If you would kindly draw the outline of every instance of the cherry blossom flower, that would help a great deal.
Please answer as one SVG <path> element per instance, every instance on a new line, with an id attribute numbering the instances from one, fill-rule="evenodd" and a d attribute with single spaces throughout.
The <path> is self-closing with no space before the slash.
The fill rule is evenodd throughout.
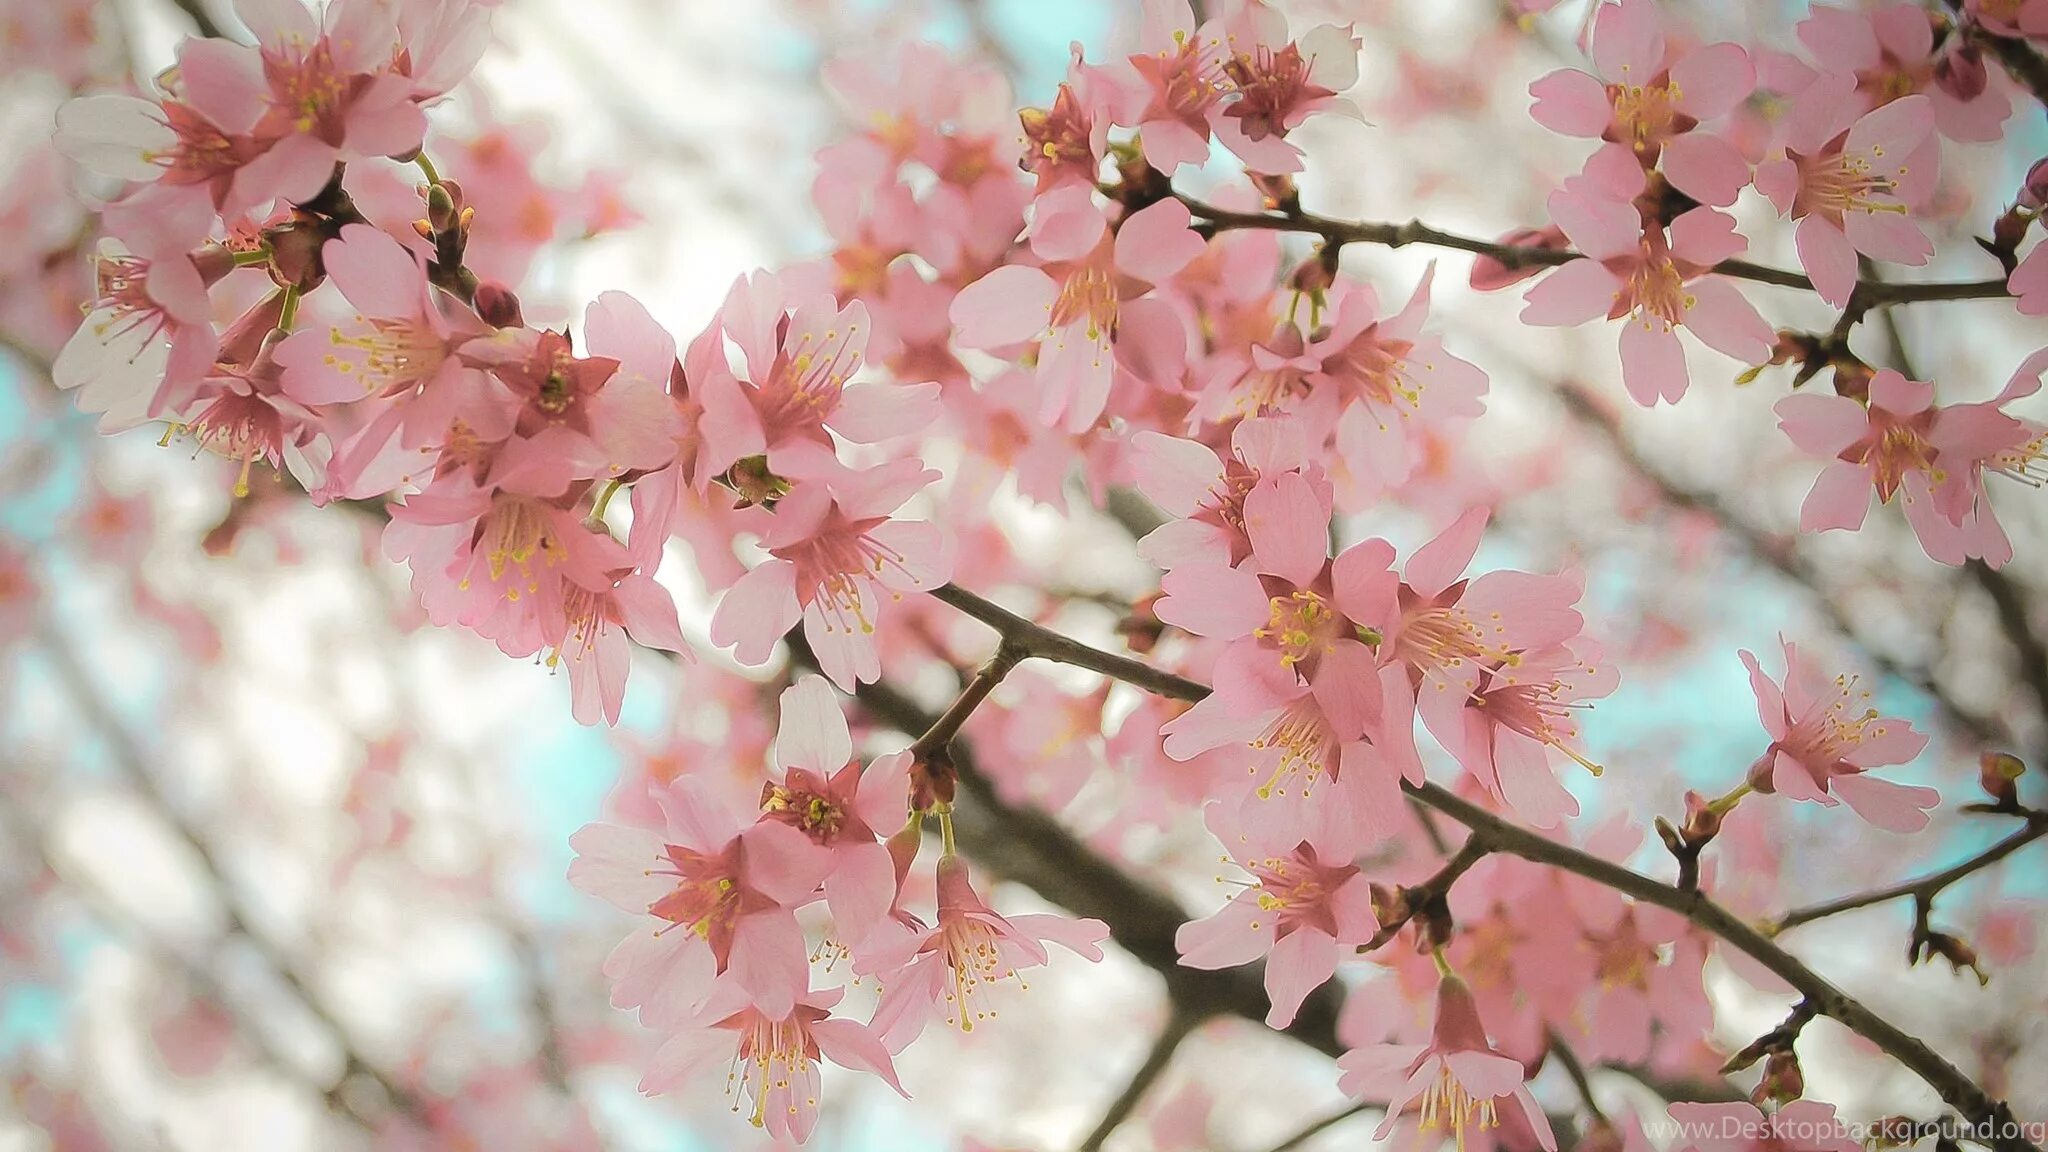
<path id="1" fill-rule="evenodd" d="M 1244 499 L 1263 477 L 1293 470 L 1314 477 L 1303 427 L 1292 420 L 1256 419 L 1240 421 L 1231 431 L 1228 461 L 1200 442 L 1144 431 L 1132 437 L 1133 468 L 1138 489 L 1168 516 L 1176 517 L 1139 541 L 1140 555 L 1164 570 L 1217 557 L 1234 567 L 1251 555 L 1253 545 L 1244 523 Z"/>
<path id="2" fill-rule="evenodd" d="M 682 778 L 657 795 L 666 818 L 663 832 L 598 823 L 586 825 L 569 840 L 578 855 L 569 868 L 570 884 L 627 912 L 654 916 L 664 927 L 638 930 L 614 957 L 624 962 L 607 972 L 623 983 L 652 972 L 666 986 L 639 990 L 634 1006 L 656 1005 L 654 1027 L 673 1022 L 676 1006 L 692 1009 L 714 993 L 712 977 L 727 972 L 761 1014 L 772 1020 L 784 1019 L 809 992 L 808 950 L 793 910 L 811 901 L 830 864 L 829 853 L 797 829 L 773 820 L 744 824 L 696 780 Z"/>
<path id="3" fill-rule="evenodd" d="M 1548 752 L 1554 749 L 1597 775 L 1602 771 L 1579 750 L 1580 734 L 1576 716 L 1590 701 L 1610 694 L 1618 684 L 1619 674 L 1612 664 L 1598 659 L 1589 641 L 1513 653 L 1483 671 L 1463 698 L 1442 690 L 1420 694 L 1419 710 L 1429 729 L 1483 788 L 1537 828 L 1549 828 L 1580 811 L 1576 800 L 1553 775 Z"/>
<path id="4" fill-rule="evenodd" d="M 1690 381 L 1677 331 L 1681 326 L 1712 348 L 1752 365 L 1768 360 L 1775 333 L 1728 278 L 1712 274 L 1713 266 L 1744 251 L 1746 244 L 1729 217 L 1708 207 L 1696 208 L 1677 217 L 1666 227 L 1639 221 L 1634 207 L 1560 192 L 1550 198 L 1551 214 L 1585 258 L 1565 263 L 1529 290 L 1521 319 L 1535 325 L 1574 325 L 1602 315 L 1627 321 L 1619 338 L 1624 384 L 1637 403 L 1650 408 L 1661 400 L 1677 403 Z"/>
<path id="5" fill-rule="evenodd" d="M 1749 166 L 1735 146 L 1698 126 L 1727 114 L 1747 97 L 1755 84 L 1754 71 L 1742 47 L 1719 42 L 1680 53 L 1669 49 L 1653 0 L 1624 0 L 1597 7 L 1592 34 L 1592 53 L 1598 77 L 1571 68 L 1554 71 L 1529 86 L 1536 101 L 1531 111 L 1537 122 L 1564 135 L 1600 138 L 1630 154 L 1647 169 L 1660 164 L 1671 184 L 1702 203 L 1722 207 L 1732 204 L 1750 176 Z"/>
<path id="6" fill-rule="evenodd" d="M 1214 20 L 1198 25 L 1189 0 L 1145 0 L 1140 32 L 1140 52 L 1128 58 L 1145 102 L 1134 118 L 1148 163 L 1171 178 L 1182 164 L 1201 164 L 1207 161 L 1212 126 L 1232 85 L 1223 67 L 1228 50 L 1223 26 Z"/>
<path id="7" fill-rule="evenodd" d="M 673 599 L 651 576 L 626 572 L 613 586 L 593 590 L 569 580 L 549 587 L 561 595 L 542 602 L 540 626 L 554 648 L 546 660 L 550 668 L 566 666 L 571 685 L 573 715 L 580 724 L 618 723 L 630 665 L 632 644 L 668 651 L 686 659 L 694 658 L 680 628 Z"/>
<path id="8" fill-rule="evenodd" d="M 127 229 L 135 248 L 125 249 L 116 239 L 103 239 L 94 263 L 95 297 L 86 316 L 52 365 L 52 379 L 60 389 L 77 389 L 80 408 L 102 414 L 102 430 L 118 431 L 159 415 L 177 397 L 187 394 L 209 370 L 219 350 L 208 290 L 231 269 L 232 257 L 225 249 L 211 245 L 194 253 L 153 227 Z"/>
<path id="9" fill-rule="evenodd" d="M 1374 1138 L 1385 1140 L 1406 1110 L 1420 1099 L 1420 1126 L 1424 1132 L 1447 1127 L 1461 1152 L 1465 1148 L 1468 1132 L 1483 1132 L 1501 1125 L 1499 1110 L 1502 1100 L 1512 1103 L 1544 1149 L 1554 1151 L 1556 1144 L 1549 1120 L 1528 1089 L 1523 1065 L 1492 1046 L 1469 987 L 1455 975 L 1445 975 L 1439 982 L 1431 1041 L 1426 1045 L 1387 1045 L 1352 1050 L 1339 1060 L 1341 1089 L 1356 1097 L 1388 1100 L 1386 1115 Z"/>
<path id="10" fill-rule="evenodd" d="M 1204 242 L 1189 229 L 1191 213 L 1179 200 L 1167 199 L 1132 214 L 1111 229 L 1089 188 L 1068 185 L 1048 193 L 1037 202 L 1029 247 L 1042 266 L 1004 265 L 964 288 L 950 306 L 959 345 L 993 351 L 1042 340 L 1035 376 L 1041 395 L 1040 419 L 1079 434 L 1093 426 L 1109 400 L 1113 381 L 1121 374 L 1158 385 L 1178 378 L 1186 352 L 1185 332 L 1169 304 L 1148 291 L 1176 274 L 1202 251 Z"/>
<path id="11" fill-rule="evenodd" d="M 1294 41 L 1288 36 L 1285 18 L 1278 10 L 1260 3 L 1237 6 L 1226 22 L 1227 40 L 1221 68 L 1233 96 L 1210 123 L 1216 137 L 1254 171 L 1272 174 L 1300 172 L 1303 167 L 1301 149 L 1284 138 L 1311 115 L 1325 111 L 1359 116 L 1355 107 L 1338 95 L 1357 82 L 1360 42 L 1350 26 L 1320 25 Z"/>
<path id="12" fill-rule="evenodd" d="M 1925 9 L 1910 3 L 1893 3 L 1861 11 L 1830 5 L 1814 5 L 1794 31 L 1818 64 L 1818 73 L 1853 78 L 1856 112 L 1865 112 L 1916 94 L 1931 101 L 1936 127 L 1944 137 L 1960 142 L 1987 142 L 1999 139 L 2013 108 L 2010 98 L 1998 85 L 1985 84 L 1968 91 L 1942 82 L 1943 64 L 1953 59 L 1959 37 L 1950 36 L 1942 52 L 1935 51 L 1934 28 Z M 1815 74 L 1795 64 L 1773 86 L 1787 96 L 1800 96 Z M 1995 0 L 1992 8 L 2012 0 Z M 2021 0 L 2038 6 L 2040 0 Z"/>
<path id="13" fill-rule="evenodd" d="M 807 991 L 788 1013 L 771 1016 L 749 1000 L 743 988 L 722 982 L 688 1023 L 663 1042 L 641 1080 L 640 1091 L 654 1095 L 676 1090 L 723 1058 L 732 1064 L 725 1090 L 736 1095 L 732 1110 L 739 1113 L 746 1102 L 749 1122 L 777 1140 L 807 1141 L 815 1126 L 821 1094 L 817 1063 L 822 1057 L 847 1068 L 872 1074 L 906 1097 L 889 1053 L 869 1026 L 829 1014 L 845 994 L 842 988 Z"/>
<path id="14" fill-rule="evenodd" d="M 826 680 L 807 675 L 781 694 L 781 724 L 775 740 L 774 761 L 784 774 L 762 786 L 762 818 L 797 828 L 830 853 L 831 865 L 822 882 L 838 938 L 858 945 L 897 900 L 897 884 L 893 865 L 878 836 L 896 830 L 907 812 L 910 757 L 907 752 L 880 758 L 865 770 L 854 757 L 846 722 Z"/>
<path id="15" fill-rule="evenodd" d="M 1284 851 L 1241 830 L 1226 804 L 1212 803 L 1206 808 L 1209 825 L 1230 855 L 1252 878 L 1217 913 L 1182 925 L 1175 937 L 1182 965 L 1200 970 L 1233 967 L 1265 957 L 1264 979 L 1271 1006 L 1266 1022 L 1273 1028 L 1288 1027 L 1306 996 L 1333 975 L 1341 949 L 1366 943 L 1378 928 L 1367 881 L 1355 864 L 1326 860 L 1306 841 Z"/>
<path id="16" fill-rule="evenodd" d="M 1939 793 L 1932 788 L 1904 785 L 1870 776 L 1868 769 L 1911 762 L 1929 741 L 1906 720 L 1881 715 L 1870 703 L 1873 694 L 1855 677 L 1840 675 L 1830 678 L 1792 643 L 1781 638 L 1787 669 L 1782 687 L 1763 672 L 1755 656 L 1746 650 L 1740 652 L 1757 699 L 1759 717 L 1773 742 L 1750 769 L 1748 784 L 1753 790 L 1831 806 L 1843 800 L 1866 821 L 1892 832 L 1915 832 L 1927 824 L 1926 812 L 1939 802 Z"/>
<path id="17" fill-rule="evenodd" d="M 702 428 L 707 451 L 702 470 L 715 476 L 745 456 L 766 455 L 769 468 L 785 475 L 816 468 L 819 457 L 833 454 L 826 428 L 855 443 L 869 443 L 919 431 L 939 413 L 937 384 L 853 383 L 863 363 L 871 328 L 866 307 L 858 301 L 840 309 L 830 297 L 802 297 L 774 275 L 759 273 L 736 281 L 718 315 L 722 331 L 737 343 L 747 367 L 739 378 L 715 365 L 693 385 L 704 408 Z"/>
<path id="18" fill-rule="evenodd" d="M 929 932 L 907 931 L 874 946 L 868 959 L 856 963 L 855 972 L 881 974 L 885 990 L 870 1025 L 895 1052 L 920 1035 L 934 1009 L 943 1002 L 949 1023 L 966 1033 L 996 1016 L 997 1008 L 987 1000 L 1001 982 L 1017 976 L 1020 970 L 1049 963 L 1046 943 L 1055 943 L 1091 961 L 1101 961 L 1100 942 L 1108 936 L 1108 928 L 1098 920 L 1035 914 L 1006 917 L 990 909 L 972 887 L 966 864 L 950 853 L 938 862 L 938 922 Z"/>
<path id="19" fill-rule="evenodd" d="M 1840 308 L 1847 304 L 1857 278 L 1856 254 L 1913 266 L 1926 264 L 1933 245 L 1908 215 L 1932 190 L 1938 171 L 1939 153 L 1931 103 L 1924 97 L 1907 96 L 1860 115 L 1851 79 L 1832 75 L 1820 78 L 1801 95 L 1787 118 L 1783 156 L 1758 165 L 1754 183 L 1782 213 L 1799 222 L 1795 236 L 1800 261 L 1824 300 Z"/>
<path id="20" fill-rule="evenodd" d="M 1870 380 L 1867 406 L 1847 397 L 1806 391 L 1787 396 L 1776 407 L 1781 429 L 1803 451 L 1829 460 L 1801 506 L 1801 531 L 1861 528 L 1874 493 L 1883 504 L 1902 494 L 1905 516 L 1928 555 L 1940 562 L 1958 565 L 1975 556 L 1997 567 L 2012 557 L 2011 545 L 1987 502 L 1980 500 L 1979 472 L 2005 452 L 2017 449 L 2028 440 L 2025 426 L 1998 411 L 2005 402 L 2031 392 L 2021 374 L 2003 396 L 1987 405 L 1935 406 L 1933 384 L 1908 380 L 1895 370 L 1885 369 Z"/>
<path id="21" fill-rule="evenodd" d="M 939 528 L 929 522 L 893 519 L 890 513 L 939 475 L 908 458 L 868 470 L 796 483 L 777 505 L 760 538 L 770 558 L 747 573 L 726 593 L 712 619 L 711 642 L 721 647 L 736 645 L 735 658 L 751 667 L 767 663 L 780 636 L 800 621 L 824 672 L 845 691 L 880 676 L 874 637 L 884 591 L 893 598 L 944 584 L 951 567 Z"/>

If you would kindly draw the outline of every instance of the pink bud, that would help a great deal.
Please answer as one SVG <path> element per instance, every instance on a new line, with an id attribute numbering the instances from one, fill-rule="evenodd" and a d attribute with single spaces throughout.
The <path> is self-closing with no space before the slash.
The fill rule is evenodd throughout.
<path id="1" fill-rule="evenodd" d="M 1975 99 L 1983 94 L 1988 87 L 1989 75 L 1980 53 L 1972 46 L 1963 46 L 1944 55 L 1936 65 L 1935 80 L 1942 90 L 1965 102 Z"/>

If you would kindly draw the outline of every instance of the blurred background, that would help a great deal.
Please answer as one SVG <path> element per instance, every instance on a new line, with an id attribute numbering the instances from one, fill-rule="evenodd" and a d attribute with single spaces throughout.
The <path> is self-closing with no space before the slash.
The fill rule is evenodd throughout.
<path id="1" fill-rule="evenodd" d="M 227 463 L 139 432 L 105 439 L 49 385 L 49 370 L 88 293 L 92 201 L 114 191 L 74 171 L 48 147 L 54 109 L 71 93 L 147 86 L 200 16 L 239 35 L 228 5 L 199 0 L 0 0 L 0 1080 L 0 1149 L 717 1149 L 760 1144 L 717 1087 L 652 1100 L 634 1090 L 653 1039 L 608 1005 L 600 966 L 624 919 L 567 887 L 568 835 L 638 785 L 709 765 L 758 776 L 781 680 L 640 666 L 617 731 L 576 726 L 562 677 L 422 620 L 369 515 L 312 507 L 277 484 L 233 500 Z M 1952 810 L 1974 796 L 1979 751 L 2008 748 L 2041 769 L 2048 701 L 2048 506 L 2018 484 L 1993 493 L 2020 558 L 2002 573 L 1933 565 L 1890 509 L 1855 536 L 1791 536 L 1813 470 L 1774 429 L 1789 368 L 1737 386 L 1740 365 L 1700 352 L 1683 406 L 1641 412 L 1620 391 L 1611 325 L 1543 331 L 1514 323 L 1521 292 L 1474 293 L 1456 253 L 1437 268 L 1437 326 L 1493 379 L 1486 418 L 1399 499 L 1341 529 L 1413 545 L 1472 502 L 1498 506 L 1480 566 L 1585 567 L 1594 626 L 1625 677 L 1586 725 L 1606 778 L 1568 777 L 1589 815 L 1677 813 L 1683 787 L 1727 788 L 1762 745 L 1738 647 L 1776 669 L 1779 632 L 1867 675 L 1884 705 L 1937 735 L 1902 779 L 1938 785 L 1950 800 L 1930 832 L 1910 839 L 1778 809 L 1741 861 L 1743 886 L 1808 902 L 1968 854 L 2002 830 Z M 598 291 L 626 289 L 684 339 L 704 325 L 736 274 L 829 253 L 813 157 L 843 126 L 819 65 L 922 38 L 982 57 L 1009 75 L 1021 104 L 1048 104 L 1076 39 L 1099 61 L 1130 42 L 1136 6 L 1123 0 L 505 0 L 478 76 L 436 113 L 428 150 L 479 207 L 478 233 L 517 234 L 504 257 L 532 323 L 570 323 Z M 1303 199 L 1314 211 L 1493 235 L 1544 219 L 1543 198 L 1587 153 L 1528 120 L 1527 81 L 1577 60 L 1584 2 L 1523 22 L 1491 0 L 1301 2 L 1293 26 L 1355 20 L 1366 42 L 1357 99 L 1371 123 L 1314 123 Z M 1101 966 L 1055 965 L 999 1028 L 924 1041 L 903 1060 L 915 1104 L 831 1072 L 818 1149 L 1072 1148 L 1104 1112 L 1167 1015 L 1156 973 L 1118 952 Z M 1890 905 L 1804 930 L 1800 952 L 2036 1117 L 2048 1110 L 2048 981 L 2034 947 L 2048 870 L 2024 857 L 1944 895 L 1940 920 L 1973 940 L 1994 980 L 1901 964 L 1909 911 Z M 1325 1058 L 1249 1023 L 1207 1024 L 1112 1146 L 1261 1152 L 1341 1101 Z M 1002 485 L 995 518 L 1042 587 L 1074 592 L 1064 623 L 1111 644 L 1117 610 L 1157 586 L 1115 523 L 1073 487 L 1067 518 Z M 1872 363 L 1910 363 L 1949 400 L 1988 399 L 2046 335 L 2006 306 L 1965 302 L 1900 310 L 1861 326 L 1855 346 Z M 1213 903 L 1198 820 L 1136 831 L 1118 824 L 1118 731 L 1086 730 L 1053 748 L 1072 785 L 1016 787 L 1201 911 Z M 2002 145 L 1946 146 L 1943 198 L 1954 219 L 1929 278 L 1989 275 L 1973 244 L 2048 146 L 2041 106 L 2022 100 Z M 1927 1103 L 1924 1089 L 1835 1029 L 1814 1027 L 1806 1067 L 1813 1094 L 1870 1116 Z M 1767 40 L 1787 49 L 1804 3 L 1664 3 L 1706 39 Z M 1782 1018 L 1783 1005 L 1713 965 L 1719 1037 L 1735 1047 Z M 1404 300 L 1432 255 L 1350 247 L 1344 267 Z M 1752 195 L 1737 210 L 1756 260 L 1791 267 L 1791 238 Z M 1098 685 L 1034 669 L 1013 679 L 998 704 L 1082 699 Z M 1824 329 L 1833 318 L 1797 292 L 1746 286 L 1774 326 Z M 686 562 L 663 569 L 698 640 L 710 608 Z M 1302 1146 L 1361 1147 L 1370 1128 L 1355 1122 Z M 1626 1076 L 1595 1074 L 1601 1093 L 1641 1094 Z M 993 711 L 968 730 L 1010 740 Z"/>

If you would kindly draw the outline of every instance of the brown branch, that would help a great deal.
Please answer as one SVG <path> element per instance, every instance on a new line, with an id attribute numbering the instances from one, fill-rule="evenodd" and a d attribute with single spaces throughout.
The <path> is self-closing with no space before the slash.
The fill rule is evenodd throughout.
<path id="1" fill-rule="evenodd" d="M 1887 1021 L 1825 979 L 1754 926 L 1702 894 L 1656 880 L 1521 827 L 1435 784 L 1402 785 L 1413 798 L 1466 826 L 1487 850 L 1511 854 L 1589 879 L 1642 902 L 1673 911 L 1747 955 L 1802 994 L 1814 1009 L 1861 1035 L 1928 1083 L 1952 1108 L 1999 1135 L 1990 1142 L 1998 1152 L 2040 1152 L 2036 1146 L 2017 1134 L 2010 1109 L 1926 1044 Z M 1144 674 L 1126 680 L 1156 694 L 1199 701 L 1210 691 L 1197 682 L 1145 666 L 1140 662 L 1094 650 L 990 604 L 971 593 L 950 586 L 950 600 L 973 608 L 970 614 L 998 629 L 1005 643 L 1025 653 L 1093 669 L 1125 679 L 1112 670 L 1137 665 Z M 1048 821 L 1063 841 L 1072 839 Z M 998 819 L 1016 818 L 1014 810 Z"/>
<path id="2" fill-rule="evenodd" d="M 1100 1120 L 1078 1147 L 1078 1152 L 1099 1152 L 1107 1138 L 1130 1116 L 1151 1086 L 1167 1068 L 1180 1045 L 1205 1017 L 1176 1005 L 1165 1026 L 1124 1088 L 1112 1102 Z"/>
<path id="3" fill-rule="evenodd" d="M 2048 811 L 2027 812 L 2027 826 L 1986 849 L 1952 866 L 1916 879 L 1791 910 L 1768 925 L 1767 934 L 1775 936 L 1795 927 L 1842 913 L 1907 897 L 1930 903 L 1934 897 L 1953 884 L 2004 859 L 2025 846 L 2048 835 Z"/>
<path id="4" fill-rule="evenodd" d="M 1261 230 L 1309 233 L 1321 237 L 1326 244 L 1364 243 L 1394 248 L 1417 244 L 1462 251 L 1491 258 L 1510 269 L 1555 266 L 1585 257 L 1569 249 L 1511 245 L 1448 232 L 1412 219 L 1405 223 L 1350 221 L 1305 212 L 1289 214 L 1233 211 L 1214 207 L 1186 195 L 1173 193 L 1196 216 L 1208 222 L 1208 231 Z M 1860 280 L 1854 291 L 1863 308 L 1927 301 L 2005 298 L 2011 295 L 2004 280 L 1904 283 Z M 1808 291 L 1815 287 L 1807 275 L 1732 258 L 1714 266 L 1712 272 L 1743 280 Z"/>
<path id="5" fill-rule="evenodd" d="M 1575 1088 L 1591 1117 L 1598 1122 L 1605 1123 L 1608 1119 L 1595 1097 L 1587 1070 L 1578 1056 L 1555 1029 L 1547 1029 L 1546 1037 L 1548 1054 L 1556 1058 Z"/>

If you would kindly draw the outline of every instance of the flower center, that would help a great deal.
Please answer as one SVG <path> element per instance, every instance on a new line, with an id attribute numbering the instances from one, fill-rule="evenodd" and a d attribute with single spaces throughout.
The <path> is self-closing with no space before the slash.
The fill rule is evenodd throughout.
<path id="1" fill-rule="evenodd" d="M 1670 134 L 1679 115 L 1675 103 L 1683 96 L 1676 84 L 1668 80 L 1662 85 L 1609 85 L 1609 95 L 1617 124 L 1621 129 L 1622 141 L 1638 152 L 1647 151 Z"/>
<path id="2" fill-rule="evenodd" d="M 1331 647 L 1338 615 L 1321 596 L 1314 592 L 1303 590 L 1269 599 L 1269 624 L 1253 633 L 1279 652 L 1281 664 L 1290 667 L 1315 658 Z"/>
<path id="3" fill-rule="evenodd" d="M 770 1095 L 782 1097 L 781 1103 L 793 1117 L 801 1106 L 791 1093 L 796 1084 L 807 1081 L 805 1074 L 812 1062 L 809 1052 L 810 1042 L 805 1029 L 794 1015 L 782 1020 L 770 1020 L 754 1011 L 751 1026 L 741 1030 L 733 1068 L 728 1077 L 728 1094 L 739 1093 L 753 1102 L 749 1121 L 756 1127 L 763 1127 Z M 815 1107 L 816 1099 L 807 1099 L 802 1103 Z M 736 1098 L 732 1110 L 739 1111 L 739 1102 Z"/>
<path id="4" fill-rule="evenodd" d="M 1684 321 L 1684 313 L 1696 305 L 1696 297 L 1684 290 L 1685 277 L 1668 255 L 1653 254 L 1645 244 L 1644 257 L 1631 272 L 1623 291 L 1623 300 L 1648 328 L 1655 328 L 1658 321 L 1667 332 Z"/>
<path id="5" fill-rule="evenodd" d="M 1444 1127 L 1451 1129 L 1458 1152 L 1465 1152 L 1467 1127 L 1475 1127 L 1482 1132 L 1497 1127 L 1499 1123 L 1493 1098 L 1474 1099 L 1453 1073 L 1448 1063 L 1440 1061 L 1440 1069 L 1437 1077 L 1424 1092 L 1420 1112 L 1420 1129 L 1427 1132 Z"/>

